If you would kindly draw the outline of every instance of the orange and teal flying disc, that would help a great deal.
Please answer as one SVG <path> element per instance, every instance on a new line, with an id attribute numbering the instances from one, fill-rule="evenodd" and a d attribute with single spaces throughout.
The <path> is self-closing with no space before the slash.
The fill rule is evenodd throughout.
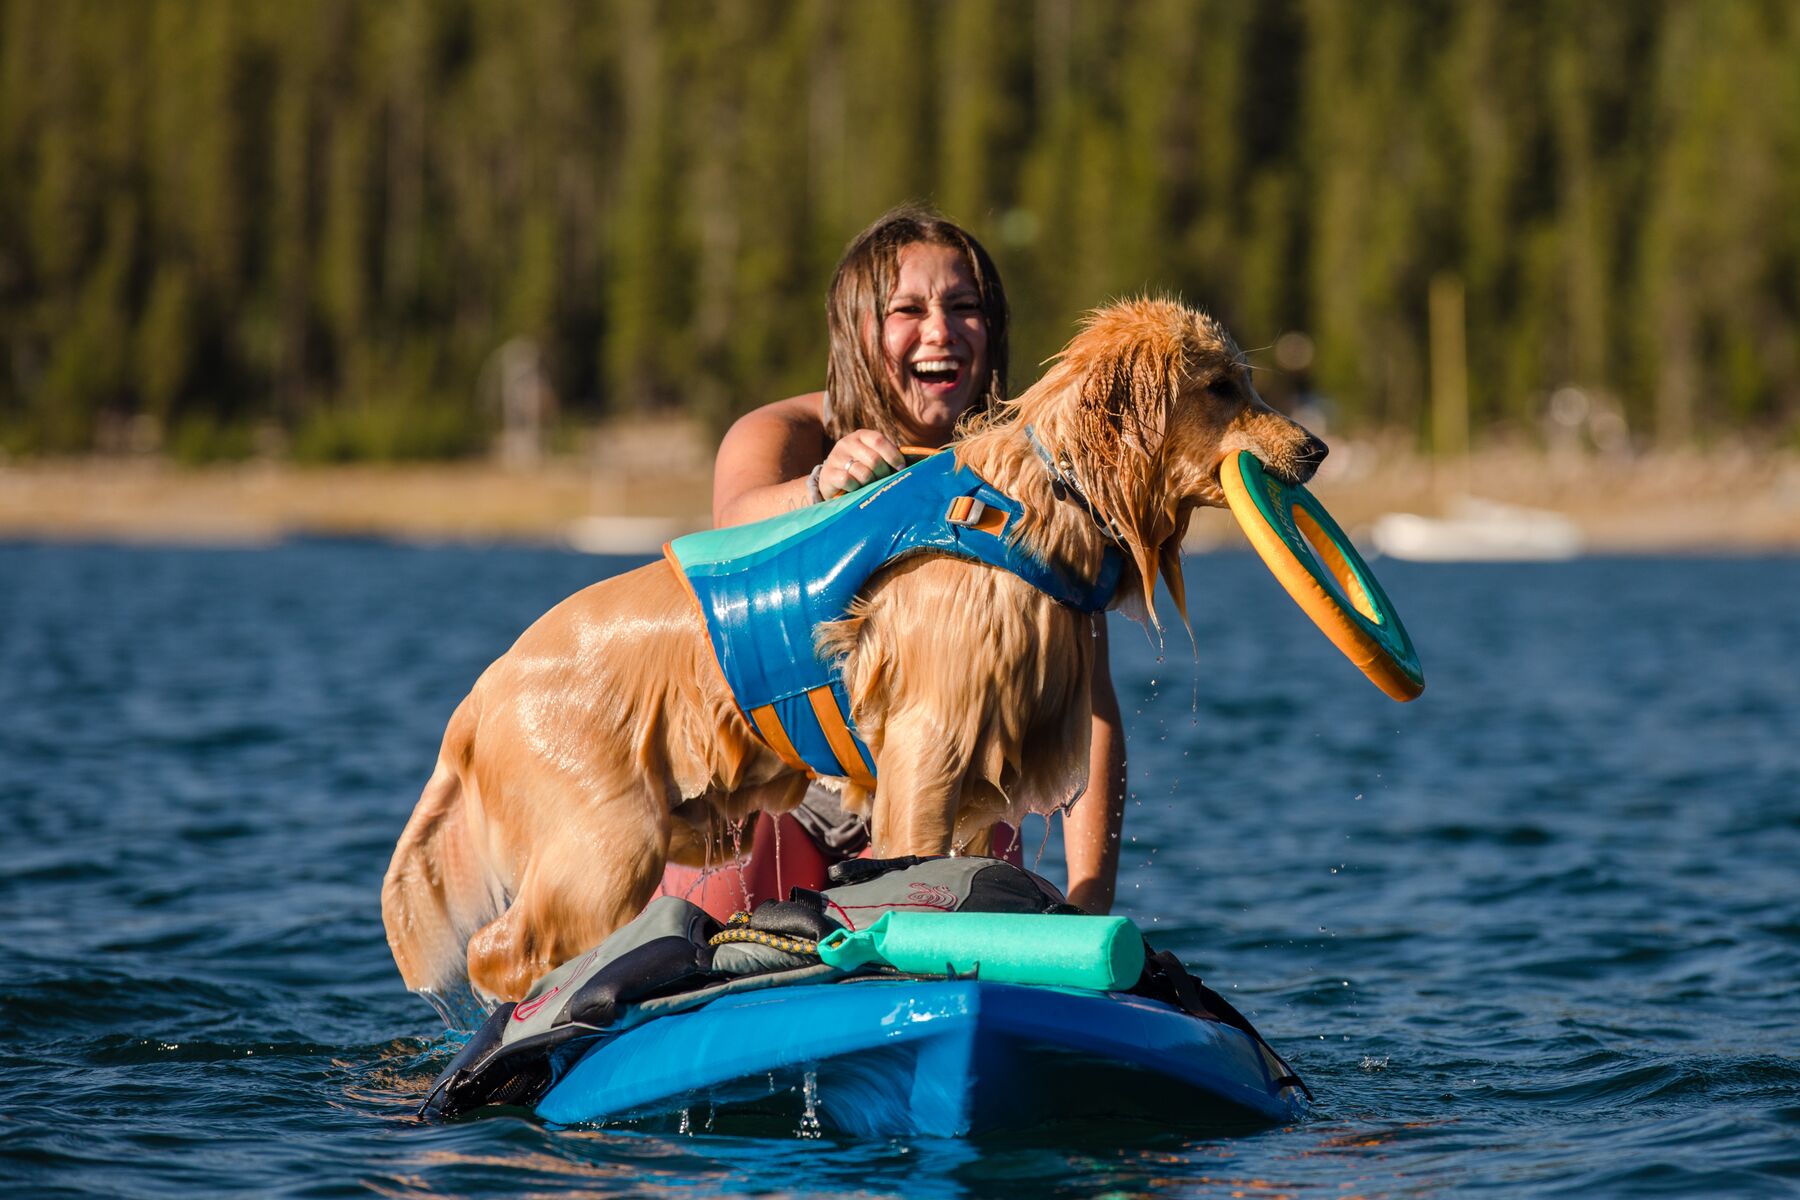
<path id="1" fill-rule="evenodd" d="M 1404 702 L 1419 696 L 1425 683 L 1417 653 L 1394 608 L 1364 560 L 1327 511 L 1305 487 L 1274 479 L 1251 453 L 1240 451 L 1228 456 L 1221 469 L 1221 482 L 1232 512 L 1260 557 L 1293 599 L 1346 657 L 1393 699 Z"/>

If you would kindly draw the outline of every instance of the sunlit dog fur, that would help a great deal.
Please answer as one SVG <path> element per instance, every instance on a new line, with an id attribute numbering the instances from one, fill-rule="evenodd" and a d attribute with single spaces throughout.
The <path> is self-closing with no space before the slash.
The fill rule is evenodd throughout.
<path id="1" fill-rule="evenodd" d="M 408 987 L 442 993 L 467 979 L 486 997 L 518 1000 L 546 970 L 588 949 L 636 915 L 654 894 L 669 859 L 702 866 L 723 856 L 720 834 L 757 810 L 784 811 L 798 803 L 808 782 L 757 740 L 732 700 L 693 602 L 665 561 L 589 586 L 545 614 L 479 680 L 451 717 L 435 769 L 399 841 L 383 885 L 383 916 L 392 950 Z M 876 575 L 845 620 L 821 628 L 819 646 L 842 658 L 854 719 L 878 769 L 874 794 L 842 780 L 845 807 L 869 815 L 876 855 L 940 854 L 984 845 L 992 823 L 1063 805 L 1085 782 L 1090 724 L 1091 622 L 1002 570 L 952 557 L 919 554 Z M 1076 578 L 1094 578 L 1108 540 L 1089 513 L 1054 496 L 1046 469 L 1023 433 L 1027 423 L 1117 534 L 1126 561 L 1119 602 L 1150 611 L 1158 574 L 1183 607 L 1180 544 L 1195 507 L 1225 505 L 1217 474 L 1226 453 L 1246 448 L 1280 478 L 1303 482 L 1324 455 L 1324 445 L 1259 399 L 1240 350 L 1215 320 L 1168 300 L 1135 300 L 1093 312 L 1041 381 L 954 445 L 959 460 L 1026 507 L 1022 544 Z"/>

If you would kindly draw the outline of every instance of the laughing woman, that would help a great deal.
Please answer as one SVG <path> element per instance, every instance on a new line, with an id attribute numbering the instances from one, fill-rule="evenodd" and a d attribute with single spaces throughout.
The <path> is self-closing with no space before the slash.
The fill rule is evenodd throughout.
<path id="1" fill-rule="evenodd" d="M 884 215 L 851 243 L 837 267 L 828 295 L 829 357 L 825 389 L 764 405 L 739 419 L 724 438 L 716 458 L 713 499 L 714 525 L 727 526 L 763 519 L 856 490 L 907 465 L 901 446 L 944 447 L 963 421 L 1006 399 L 1008 309 L 999 275 L 985 249 L 967 232 L 928 209 L 907 206 Z M 693 871 L 671 866 L 663 891 L 688 895 L 722 917 L 795 886 L 822 887 L 828 865 L 860 854 L 869 842 L 866 822 L 842 808 L 835 793 L 815 783 L 798 809 L 777 819 L 762 815 L 749 859 L 697 881 Z M 1108 662 L 1104 614 L 1095 616 L 1096 654 L 1089 784 L 1064 821 L 1069 900 L 1091 912 L 1106 913 L 1113 903 L 1124 792 L 1124 745 Z M 1003 827 L 995 832 L 994 852 L 1018 859 L 1014 832 Z"/>

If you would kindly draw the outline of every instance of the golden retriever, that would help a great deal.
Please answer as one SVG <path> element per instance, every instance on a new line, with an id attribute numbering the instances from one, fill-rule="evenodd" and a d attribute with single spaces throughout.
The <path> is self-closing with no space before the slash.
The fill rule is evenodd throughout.
<path id="1" fill-rule="evenodd" d="M 713 657 L 704 625 L 672 566 L 660 561 L 583 589 L 538 620 L 479 679 L 451 717 L 434 771 L 398 843 L 381 892 L 387 938 L 408 988 L 438 993 L 467 979 L 486 997 L 519 1000 L 539 975 L 591 947 L 638 913 L 654 892 L 667 860 L 704 861 L 726 829 L 759 809 L 780 812 L 797 804 L 808 781 L 761 742 L 740 713 Z M 841 659 L 855 723 L 878 768 L 874 792 L 842 780 L 846 807 L 869 815 L 876 855 L 942 854 L 982 844 L 991 824 L 1065 804 L 1085 780 L 1089 726 L 1090 620 L 1005 571 L 949 556 L 915 555 L 877 573 L 845 619 L 820 628 L 818 646 Z M 959 460 L 1026 508 L 1018 535 L 1027 549 L 1076 578 L 1094 578 L 1110 539 L 1124 552 L 1120 601 L 1150 611 L 1158 574 L 1183 606 L 1180 543 L 1196 506 L 1224 506 L 1217 473 L 1226 453 L 1247 448 L 1280 477 L 1303 482 L 1326 453 L 1323 444 L 1260 400 L 1238 347 L 1214 319 L 1165 299 L 1116 303 L 1091 314 L 1042 380 L 953 446 Z M 1057 484 L 1025 432 L 1029 425 L 1071 488 Z"/>

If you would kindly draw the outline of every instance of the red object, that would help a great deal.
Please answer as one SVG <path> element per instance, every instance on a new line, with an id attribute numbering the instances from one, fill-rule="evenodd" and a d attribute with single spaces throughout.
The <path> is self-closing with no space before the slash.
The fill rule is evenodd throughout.
<path id="1" fill-rule="evenodd" d="M 693 901 L 722 923 L 737 911 L 749 911 L 764 900 L 787 897 L 789 889 L 796 886 L 816 890 L 827 887 L 829 862 L 808 833 L 790 813 L 776 817 L 759 812 L 751 855 L 705 871 L 669 863 L 656 896 L 673 895 Z M 993 855 L 1015 865 L 1022 865 L 1022 855 L 1014 829 L 1002 823 L 994 828 Z M 861 857 L 870 856 L 866 848 Z"/>

